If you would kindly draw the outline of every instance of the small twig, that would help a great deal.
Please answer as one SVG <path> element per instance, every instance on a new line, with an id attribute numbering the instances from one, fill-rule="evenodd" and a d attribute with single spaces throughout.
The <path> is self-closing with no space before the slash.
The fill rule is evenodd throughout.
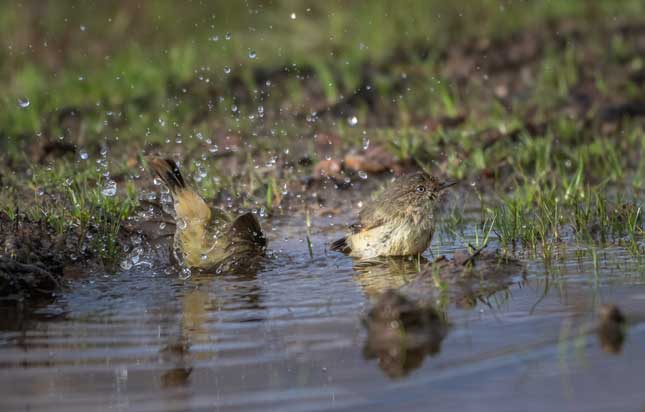
<path id="1" fill-rule="evenodd" d="M 467 245 L 475 251 L 464 261 L 463 266 L 465 266 L 473 261 L 475 257 L 477 257 L 487 246 L 486 244 L 482 246 L 483 247 L 477 249 L 470 243 Z"/>

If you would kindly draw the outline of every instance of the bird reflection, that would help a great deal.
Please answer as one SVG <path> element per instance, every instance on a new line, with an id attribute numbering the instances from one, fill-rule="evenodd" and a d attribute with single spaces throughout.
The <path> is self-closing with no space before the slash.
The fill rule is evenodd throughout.
<path id="1" fill-rule="evenodd" d="M 390 378 L 398 378 L 404 376 L 421 365 L 426 355 L 433 356 L 440 352 L 441 344 L 448 331 L 448 324 L 445 318 L 445 314 L 438 311 L 431 305 L 415 303 L 396 290 L 392 289 L 386 291 L 364 320 L 369 334 L 363 352 L 367 359 L 377 358 L 380 367 Z"/>
<path id="2" fill-rule="evenodd" d="M 360 263 L 355 265 L 356 279 L 366 294 L 376 302 L 364 320 L 368 333 L 363 353 L 367 359 L 377 358 L 380 366 L 389 377 L 396 378 L 402 377 L 420 366 L 426 356 L 435 356 L 440 352 L 441 344 L 449 329 L 446 312 L 451 304 L 461 309 L 474 309 L 479 303 L 492 307 L 491 297 L 495 295 L 496 303 L 500 304 L 510 296 L 509 286 L 513 284 L 517 275 L 523 273 L 524 267 L 518 261 L 480 250 L 473 255 L 457 252 L 451 260 L 441 256 L 432 262 L 422 259 L 389 259 L 369 264 Z"/>
<path id="3" fill-rule="evenodd" d="M 390 258 L 367 262 L 357 261 L 354 266 L 355 280 L 369 298 L 375 299 L 388 289 L 398 289 L 405 294 L 428 300 L 432 299 L 441 303 L 441 310 L 446 310 L 448 304 L 453 304 L 461 309 L 471 309 L 480 304 L 492 306 L 489 298 L 501 291 L 507 290 L 510 285 L 517 283 L 516 276 L 524 274 L 524 266 L 518 261 L 490 252 L 480 252 L 472 256 L 465 252 L 456 252 L 452 259 L 441 256 L 431 262 L 423 257 L 405 258 Z M 509 296 L 502 294 L 502 299 Z"/>
<path id="4" fill-rule="evenodd" d="M 161 375 L 161 386 L 165 388 L 172 387 L 183 386 L 187 384 L 193 369 L 190 365 L 190 343 L 180 337 L 178 341 L 170 343 L 161 349 L 160 353 L 163 360 L 171 364 L 173 366 Z"/>
<path id="5" fill-rule="evenodd" d="M 181 298 L 181 315 L 177 329 L 175 318 L 168 319 L 168 323 L 177 332 L 168 334 L 167 344 L 160 349 L 160 360 L 170 366 L 160 377 L 161 386 L 165 388 L 183 386 L 189 384 L 195 361 L 206 360 L 215 356 L 213 351 L 201 351 L 194 354 L 191 349 L 196 344 L 205 347 L 211 347 L 217 339 L 216 328 L 213 327 L 213 318 L 223 311 L 244 309 L 253 315 L 242 321 L 259 321 L 264 320 L 256 314 L 262 313 L 262 291 L 254 272 L 232 274 L 213 274 L 199 273 L 194 275 L 185 283 Z"/>
<path id="6" fill-rule="evenodd" d="M 361 287 L 367 296 L 371 298 L 376 298 L 385 291 L 389 289 L 396 289 L 403 286 L 411 281 L 418 275 L 421 265 L 427 265 L 428 261 L 424 257 L 416 258 L 400 257 L 402 258 L 392 258 L 390 257 L 366 262 L 361 260 L 357 260 L 354 265 L 355 274 L 354 279 Z"/>
<path id="7" fill-rule="evenodd" d="M 618 307 L 614 305 L 604 305 L 599 309 L 600 321 L 596 333 L 598 337 L 601 347 L 606 353 L 617 354 L 621 353 L 624 342 L 626 338 L 626 319 Z"/>

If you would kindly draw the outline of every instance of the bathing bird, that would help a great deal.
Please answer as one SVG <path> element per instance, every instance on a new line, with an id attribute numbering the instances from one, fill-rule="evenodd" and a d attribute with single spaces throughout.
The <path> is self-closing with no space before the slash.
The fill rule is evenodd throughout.
<path id="1" fill-rule="evenodd" d="M 351 232 L 346 236 L 331 243 L 331 250 L 338 251 L 363 259 L 369 259 L 379 257 L 416 255 L 424 252 L 430 244 L 434 233 L 440 192 L 458 182 L 444 182 L 426 172 L 417 172 L 399 177 L 374 200 L 363 207 L 358 216 L 358 221 L 349 226 Z"/>
<path id="2" fill-rule="evenodd" d="M 256 217 L 250 212 L 234 218 L 223 210 L 207 204 L 194 188 L 187 184 L 176 162 L 170 158 L 150 157 L 147 161 L 152 171 L 167 187 L 171 193 L 174 205 L 176 227 L 174 237 L 174 252 L 185 266 L 198 269 L 213 270 L 221 267 L 225 263 L 246 264 L 265 254 L 267 242 Z"/>

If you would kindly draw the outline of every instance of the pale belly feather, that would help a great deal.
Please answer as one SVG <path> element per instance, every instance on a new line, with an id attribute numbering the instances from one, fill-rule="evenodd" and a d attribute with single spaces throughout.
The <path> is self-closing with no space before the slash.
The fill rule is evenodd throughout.
<path id="1" fill-rule="evenodd" d="M 392 223 L 354 234 L 348 237 L 347 241 L 352 250 L 350 255 L 367 259 L 379 256 L 403 256 L 420 254 L 426 250 L 431 241 L 434 229 L 433 224 L 416 224 L 412 222 L 406 222 L 404 223 Z"/>

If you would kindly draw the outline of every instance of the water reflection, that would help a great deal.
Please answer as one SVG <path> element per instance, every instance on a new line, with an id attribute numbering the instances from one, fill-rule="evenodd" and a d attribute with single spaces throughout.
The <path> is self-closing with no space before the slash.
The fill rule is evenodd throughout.
<path id="1" fill-rule="evenodd" d="M 448 325 L 445 312 L 440 312 L 431 305 L 414 302 L 395 290 L 391 288 L 382 296 L 370 311 L 365 319 L 368 335 L 363 351 L 364 356 L 368 359 L 377 358 L 379 366 L 390 378 L 398 378 L 404 376 L 421 365 L 426 355 L 433 356 L 440 352 L 441 344 L 448 331 Z"/>
<path id="2" fill-rule="evenodd" d="M 376 298 L 389 289 L 397 289 L 407 284 L 416 278 L 419 274 L 421 265 L 427 266 L 428 262 L 423 256 L 419 259 L 415 258 L 386 258 L 375 261 L 366 262 L 355 259 L 353 268 L 355 273 L 354 278 L 355 282 L 361 287 L 366 296 L 372 299 Z"/>
<path id="3" fill-rule="evenodd" d="M 603 305 L 600 309 L 600 323 L 596 331 L 601 347 L 605 352 L 613 354 L 620 354 L 626 338 L 626 319 L 618 307 L 614 305 Z"/>
<path id="4" fill-rule="evenodd" d="M 169 344 L 160 350 L 160 354 L 163 361 L 173 366 L 161 374 L 161 386 L 165 388 L 171 387 L 182 386 L 186 385 L 193 370 L 190 352 L 190 342 L 182 340 Z"/>
<path id="5" fill-rule="evenodd" d="M 359 261 L 354 267 L 357 274 L 355 278 L 367 295 L 377 301 L 364 320 L 368 333 L 363 352 L 366 359 L 378 359 L 379 366 L 390 378 L 398 378 L 421 366 L 425 357 L 437 355 L 448 330 L 447 310 L 453 304 L 461 309 L 474 309 L 479 303 L 491 307 L 504 303 L 510 296 L 509 287 L 516 282 L 517 275 L 523 273 L 523 267 L 518 261 L 486 252 L 474 257 L 457 252 L 451 260 L 441 256 L 431 263 L 422 258 L 412 259 L 388 259 L 368 264 Z"/>
<path id="6" fill-rule="evenodd" d="M 259 314 L 264 312 L 262 302 L 262 292 L 255 273 L 248 272 L 243 274 L 225 275 L 197 274 L 187 281 L 181 294 L 181 314 L 178 324 L 171 316 L 166 323 L 171 330 L 167 331 L 167 344 L 159 350 L 160 361 L 171 366 L 160 377 L 162 387 L 180 387 L 188 384 L 194 367 L 194 362 L 201 362 L 217 357 L 217 353 L 212 350 L 201 350 L 193 354 L 191 348 L 198 345 L 205 348 L 211 348 L 218 340 L 216 325 L 221 321 L 219 311 L 235 311 L 243 309 L 255 315 L 238 321 L 245 322 L 257 322 L 265 319 Z"/>

